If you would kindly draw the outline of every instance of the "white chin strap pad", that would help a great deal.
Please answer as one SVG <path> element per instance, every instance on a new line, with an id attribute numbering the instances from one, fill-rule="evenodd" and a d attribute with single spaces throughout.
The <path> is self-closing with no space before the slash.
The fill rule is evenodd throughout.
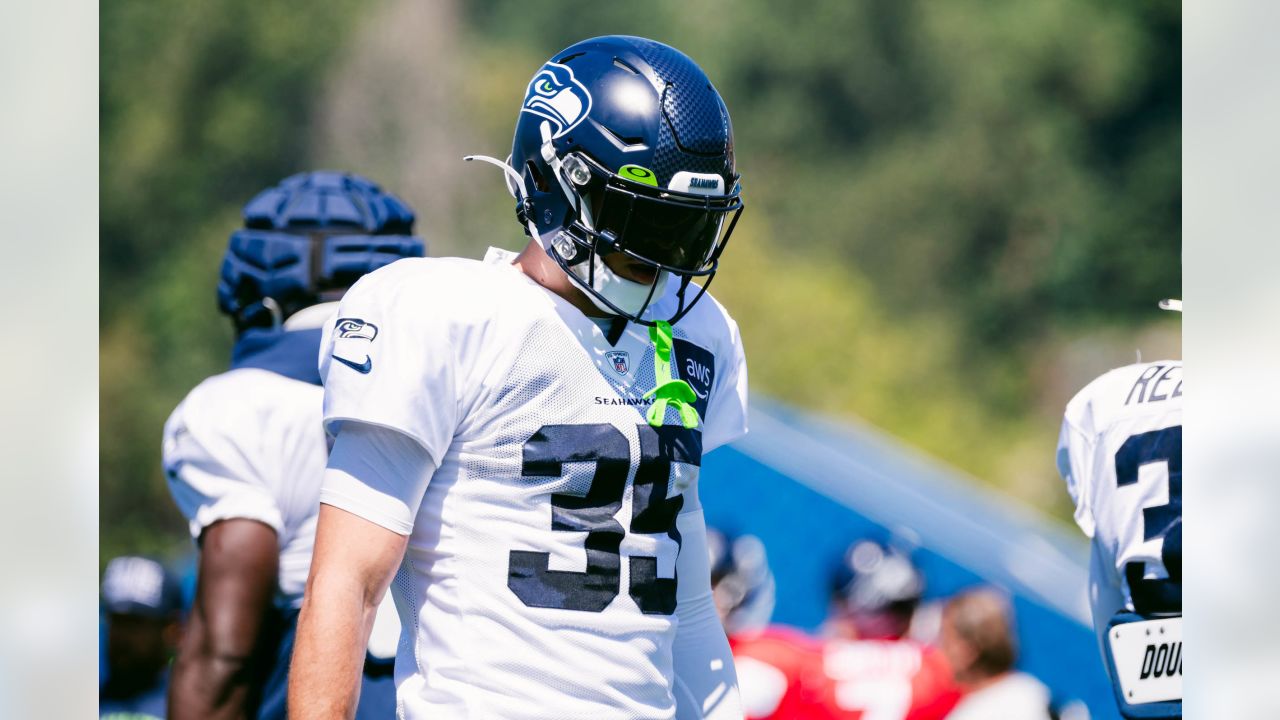
<path id="1" fill-rule="evenodd" d="M 632 314 L 639 313 L 648 298 L 650 308 L 663 297 L 669 273 L 660 271 L 650 298 L 650 285 L 639 283 L 623 278 L 612 271 L 600 257 L 596 256 L 594 260 L 594 281 L 590 287 L 619 308 Z M 584 262 L 571 268 L 571 272 L 582 285 L 587 286 L 589 273 L 588 263 Z M 603 311 L 612 314 L 614 311 L 590 293 L 586 293 L 592 302 Z"/>

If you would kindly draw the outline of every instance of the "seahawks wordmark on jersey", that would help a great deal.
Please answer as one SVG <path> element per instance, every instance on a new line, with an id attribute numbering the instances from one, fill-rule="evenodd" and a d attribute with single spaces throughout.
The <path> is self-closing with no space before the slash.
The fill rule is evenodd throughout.
<path id="1" fill-rule="evenodd" d="M 746 369 L 735 324 L 713 298 L 705 297 L 675 328 L 673 371 L 693 386 L 702 423 L 695 430 L 683 427 L 674 407 L 660 428 L 645 423 L 646 392 L 655 386 L 653 351 L 646 328 L 633 325 L 612 345 L 596 322 L 510 265 L 510 254 L 492 250 L 485 263 L 456 259 L 402 260 L 364 277 L 345 297 L 321 355 L 327 429 L 337 435 L 344 423 L 359 422 L 396 430 L 421 443 L 437 466 L 414 517 L 406 554 L 392 587 L 405 627 L 417 628 L 398 654 L 396 676 L 402 717 L 671 718 L 675 713 L 672 652 L 685 585 L 675 572 L 682 551 L 706 557 L 704 533 L 697 493 L 698 470 L 704 453 L 745 433 Z M 378 500 L 346 495 L 321 499 L 386 525 Z M 657 318 L 670 315 L 676 298 L 668 294 L 653 310 Z"/>
<path id="2" fill-rule="evenodd" d="M 1181 461 L 1183 370 L 1181 361 L 1160 361 L 1127 366 L 1104 374 L 1080 391 L 1067 406 L 1058 448 L 1058 465 L 1076 507 L 1075 520 L 1094 544 L 1093 600 L 1095 625 L 1103 626 L 1120 607 L 1141 612 L 1181 612 Z"/>

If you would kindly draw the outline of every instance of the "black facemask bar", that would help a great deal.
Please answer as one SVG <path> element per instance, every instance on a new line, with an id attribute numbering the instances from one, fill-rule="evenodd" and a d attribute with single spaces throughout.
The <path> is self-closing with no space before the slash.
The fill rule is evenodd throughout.
<path id="1" fill-rule="evenodd" d="M 737 184 L 729 195 L 717 196 L 672 191 L 623 179 L 582 154 L 572 156 L 590 171 L 585 182 L 573 183 L 572 173 L 561 171 L 562 188 L 574 190 L 574 217 L 561 236 L 572 240 L 573 253 L 551 252 L 566 268 L 588 261 L 588 277 L 583 289 L 618 315 L 645 325 L 654 323 L 640 318 L 652 303 L 661 272 L 666 272 L 680 279 L 678 310 L 667 322 L 674 324 L 688 312 L 706 292 L 718 269 L 718 262 L 744 208 Z M 635 313 L 623 310 L 594 291 L 595 257 L 619 253 L 653 267 L 656 272 L 644 305 Z M 686 302 L 686 293 L 694 277 L 706 278 L 694 297 Z M 562 170 L 567 163 L 558 163 Z M 723 222 L 730 215 L 727 227 Z"/>
<path id="2" fill-rule="evenodd" d="M 725 216 L 738 213 L 743 206 L 736 184 L 728 195 L 707 195 L 669 190 L 626 179 L 605 168 L 585 154 L 573 153 L 560 164 L 561 174 L 566 176 L 564 185 L 576 191 L 577 218 L 584 231 L 608 235 L 611 248 L 666 271 L 695 276 L 707 274 L 728 233 L 723 233 Z M 583 178 L 582 167 L 588 171 Z"/>

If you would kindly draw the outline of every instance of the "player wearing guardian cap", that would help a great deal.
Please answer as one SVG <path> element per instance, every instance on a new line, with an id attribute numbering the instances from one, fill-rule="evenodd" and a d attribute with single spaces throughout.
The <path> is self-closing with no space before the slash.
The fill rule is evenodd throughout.
<path id="1" fill-rule="evenodd" d="M 233 319 L 238 334 L 229 371 L 207 379 L 188 394 L 166 423 L 162 453 L 170 490 L 200 549 L 199 577 L 190 623 L 174 668 L 169 708 L 171 718 L 284 717 L 286 680 L 294 627 L 311 559 L 320 486 L 328 450 L 321 420 L 322 391 L 316 365 L 323 320 L 337 307 L 335 302 L 359 276 L 398 259 L 424 255 L 424 242 L 412 235 L 413 211 L 364 177 L 333 172 L 296 174 L 253 198 L 243 209 L 244 227 L 232 233 L 223 262 L 218 291 L 219 308 Z M 373 662 L 363 712 L 391 712 L 394 692 L 389 676 L 377 681 Z"/>
<path id="2" fill-rule="evenodd" d="M 555 55 L 530 81 L 518 117 L 507 182 L 519 198 L 516 215 L 531 241 L 518 256 L 492 249 L 484 262 L 435 258 L 400 263 L 365 277 L 345 297 L 322 354 L 326 426 L 336 437 L 323 490 L 316 553 L 302 615 L 290 689 L 291 710 L 305 718 L 349 715 L 356 690 L 356 661 L 374 599 L 389 583 L 406 628 L 395 667 L 401 718 L 667 718 L 740 717 L 733 664 L 712 598 L 697 477 L 705 453 L 745 433 L 746 369 L 736 324 L 705 290 L 741 205 L 728 112 L 702 70 L 677 50 L 646 39 L 615 36 L 583 41 Z"/>
<path id="3" fill-rule="evenodd" d="M 1058 467 L 1075 505 L 1075 521 L 1092 540 L 1091 597 L 1094 621 L 1123 714 L 1130 717 L 1181 717 L 1181 566 L 1182 420 L 1183 368 L 1180 360 L 1136 363 L 1104 374 L 1082 389 L 1067 405 L 1057 451 Z M 1145 639 L 1130 649 L 1129 637 L 1147 637 L 1147 630 L 1169 641 L 1153 645 L 1149 658 Z M 1165 300 L 1160 307 L 1181 312 L 1181 302 Z"/>

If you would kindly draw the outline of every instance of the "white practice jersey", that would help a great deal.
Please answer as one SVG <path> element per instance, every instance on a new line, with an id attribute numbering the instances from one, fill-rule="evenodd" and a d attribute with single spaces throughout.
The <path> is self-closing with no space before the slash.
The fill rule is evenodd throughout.
<path id="1" fill-rule="evenodd" d="M 1132 365 L 1107 372 L 1080 391 L 1067 407 L 1058 447 L 1058 466 L 1076 506 L 1075 520 L 1094 543 L 1094 558 L 1092 598 L 1095 624 L 1101 627 L 1121 608 L 1142 611 L 1180 611 L 1181 556 L 1181 439 L 1183 380 L 1181 361 L 1159 361 Z"/>
<path id="2" fill-rule="evenodd" d="M 267 525 L 276 532 L 280 549 L 277 606 L 300 607 L 313 549 L 319 494 L 329 449 L 320 418 L 323 399 L 323 388 L 262 369 L 241 367 L 207 379 L 191 391 L 171 415 L 164 429 L 163 461 L 172 497 L 188 521 L 192 537 L 198 540 L 208 526 L 225 519 L 251 519 Z"/>
<path id="3" fill-rule="evenodd" d="M 671 718 L 675 715 L 673 653 L 678 621 L 677 604 L 701 599 L 725 652 L 706 578 L 675 578 L 677 557 L 707 556 L 696 480 L 703 454 L 746 433 L 746 369 L 736 325 L 715 300 L 707 295 L 676 327 L 671 370 L 694 388 L 701 425 L 687 430 L 671 407 L 661 428 L 645 423 L 646 392 L 655 386 L 654 354 L 647 328 L 631 323 L 614 345 L 596 323 L 510 265 L 511 254 L 492 250 L 484 263 L 453 258 L 403 260 L 366 276 L 349 291 L 322 348 L 326 426 L 333 435 L 351 421 L 397 430 L 419 442 L 437 467 L 407 528 L 388 520 L 378 499 L 326 492 L 321 499 L 409 536 L 408 550 L 391 587 L 405 628 L 396 668 L 400 710 L 404 718 Z M 721 695 L 732 686 L 732 659 L 710 662 L 711 670 L 731 673 Z M 654 309 L 658 318 L 672 314 L 675 299 L 670 292 Z M 700 583 L 707 597 L 686 598 Z"/>

